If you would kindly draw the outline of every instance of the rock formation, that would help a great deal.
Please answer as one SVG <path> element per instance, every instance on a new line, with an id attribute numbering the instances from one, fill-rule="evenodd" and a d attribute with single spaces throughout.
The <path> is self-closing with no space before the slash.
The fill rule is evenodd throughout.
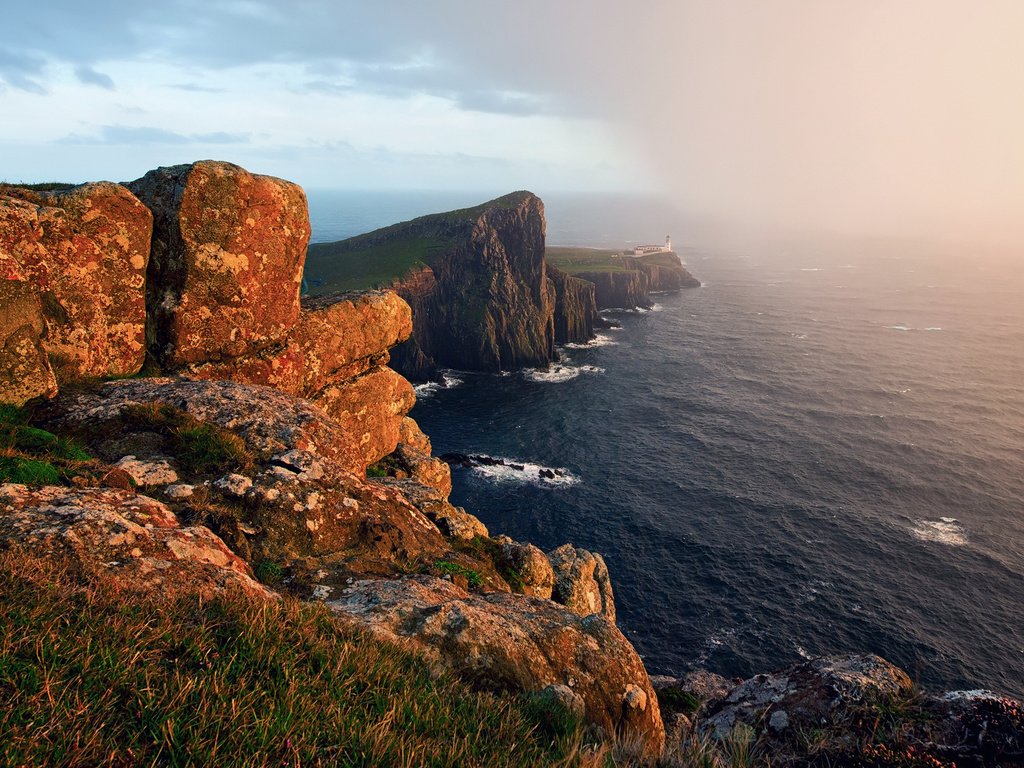
<path id="1" fill-rule="evenodd" d="M 557 344 L 574 343 L 584 343 L 594 338 L 595 328 L 606 326 L 598 313 L 595 284 L 591 281 L 569 275 L 556 268 L 548 265 L 547 273 L 555 288 L 556 299 L 554 313 L 555 340 Z"/>
<path id="2" fill-rule="evenodd" d="M 0 188 L 0 274 L 14 266 L 38 291 L 48 326 L 43 345 L 63 381 L 137 373 L 144 363 L 146 306 L 144 291 L 152 228 L 150 212 L 122 185 L 104 182 L 53 192 L 38 192 L 12 187 Z"/>
<path id="3" fill-rule="evenodd" d="M 621 257 L 615 262 L 621 269 L 602 271 L 583 271 L 575 273 L 576 277 L 594 284 L 596 305 L 599 309 L 614 308 L 648 308 L 654 304 L 649 295 L 653 293 L 700 287 L 700 282 L 683 267 L 654 263 L 647 257 Z"/>
<path id="4" fill-rule="evenodd" d="M 276 178 L 255 175 L 227 162 L 202 161 L 197 163 L 156 169 L 126 186 L 153 212 L 153 242 L 147 281 L 150 316 L 149 341 L 161 365 L 170 370 L 196 363 L 225 360 L 260 352 L 283 340 L 298 320 L 301 273 L 310 232 L 305 195 L 299 186 Z"/>
<path id="5" fill-rule="evenodd" d="M 209 161 L 155 170 L 129 185 L 145 204 L 120 185 L 89 185 L 39 200 L 26 191 L 0 198 L 5 248 L 1 253 L 0 391 L 4 401 L 18 405 L 57 394 L 46 353 L 74 378 L 140 370 L 148 340 L 153 375 L 66 389 L 46 404 L 36 402 L 11 433 L 62 443 L 69 459 L 40 486 L 0 485 L 0 548 L 21 547 L 132 591 L 193 589 L 204 595 L 236 589 L 261 599 L 277 599 L 272 587 L 306 599 L 331 599 L 339 620 L 363 624 L 396 641 L 411 642 L 476 685 L 510 687 L 562 700 L 609 736 L 620 735 L 637 744 L 647 759 L 657 757 L 665 740 L 656 697 L 639 657 L 615 626 L 607 573 L 598 557 L 567 545 L 554 561 L 534 546 L 493 538 L 474 515 L 450 503 L 451 473 L 408 412 L 415 400 L 411 384 L 388 367 L 391 350 L 416 332 L 409 305 L 393 291 L 363 291 L 297 301 L 308 220 L 300 188 L 226 164 Z M 429 329 L 414 341 L 417 351 L 449 366 L 474 359 L 493 369 L 546 362 L 553 356 L 556 293 L 543 261 L 543 208 L 535 196 L 523 192 L 428 224 L 433 237 L 450 237 L 449 248 L 422 275 L 429 290 L 409 297 L 431 313 L 445 313 L 448 330 Z M 81 285 L 66 285 L 48 273 L 63 257 Z M 585 312 L 588 288 L 573 283 L 575 310 Z M 124 312 L 127 331 L 111 322 L 113 308 Z M 44 454 L 23 457 L 45 466 Z"/>
<path id="6" fill-rule="evenodd" d="M 395 367 L 411 378 L 422 379 L 440 366 L 469 370 L 497 371 L 526 366 L 543 366 L 556 358 L 554 324 L 555 290 L 547 276 L 544 254 L 545 221 L 542 201 L 528 192 L 516 192 L 474 208 L 423 217 L 344 241 L 309 246 L 310 271 L 329 271 L 331 260 L 343 260 L 356 253 L 362 259 L 402 249 L 421 258 L 410 258 L 394 277 L 393 288 L 411 305 L 414 321 L 413 338 L 394 354 Z"/>

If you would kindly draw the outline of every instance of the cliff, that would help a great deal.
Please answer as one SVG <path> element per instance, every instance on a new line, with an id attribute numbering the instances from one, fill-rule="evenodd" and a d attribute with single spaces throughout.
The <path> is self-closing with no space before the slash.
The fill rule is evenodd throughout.
<path id="1" fill-rule="evenodd" d="M 0 710 L 0 761 L 22 764 L 56 762 L 129 764 L 163 759 L 223 765 L 255 749 L 254 764 L 432 759 L 438 764 L 535 764 L 547 756 L 581 764 L 717 764 L 737 754 L 778 766 L 844 765 L 907 766 L 1019 764 L 1024 748 L 1024 704 L 989 692 L 921 693 L 904 672 L 874 655 L 816 659 L 744 681 L 727 681 L 705 672 L 653 680 L 617 625 L 612 578 L 601 555 L 566 544 L 549 551 L 490 532 L 473 515 L 449 502 L 450 474 L 408 413 L 412 387 L 388 366 L 391 350 L 415 333 L 415 311 L 393 291 L 357 291 L 297 301 L 308 222 L 302 190 L 286 182 L 210 161 L 154 171 L 133 184 L 147 204 L 122 185 L 89 185 L 28 203 L 29 193 L 0 194 L 0 686 L 9 705 Z M 549 349 L 558 321 L 566 334 L 585 333 L 592 292 L 578 277 L 548 273 L 534 248 L 544 235 L 540 202 L 525 192 L 417 230 L 440 260 L 413 271 L 424 310 L 461 284 L 450 271 L 483 258 L 491 266 L 468 277 L 474 296 L 511 302 L 500 326 L 523 332 L 515 354 Z M 513 349 L 475 327 L 467 329 L 485 360 L 507 361 Z M 683 279 L 673 267 L 628 268 L 651 291 Z M 508 744 L 509 755 L 469 751 L 464 744 L 478 726 Z M 520 709 L 488 708 L 511 691 L 540 716 L 531 727 Z M 382 665 L 416 682 L 382 690 L 374 675 Z M 395 730 L 417 732 L 425 741 L 388 746 Z M 496 329 L 501 308 L 482 303 L 481 310 Z M 63 283 L 53 265 L 66 265 L 80 280 Z M 522 726 L 513 739 L 501 725 L 509 716 Z M 441 248 L 447 226 L 460 235 Z M 110 307 L 126 307 L 121 328 Z M 317 726 L 295 722 L 299 710 Z M 113 380 L 89 374 L 115 369 Z M 534 282 L 510 285 L 522 273 Z"/>
<path id="2" fill-rule="evenodd" d="M 438 366 L 470 370 L 497 371 L 526 366 L 545 366 L 556 358 L 554 324 L 555 290 L 547 276 L 544 255 L 545 218 L 542 200 L 527 192 L 515 192 L 473 208 L 426 216 L 341 242 L 310 245 L 306 278 L 315 285 L 314 293 L 328 286 L 363 281 L 386 282 L 413 307 L 413 336 L 395 356 L 397 369 L 414 378 L 422 378 Z"/>
<path id="3" fill-rule="evenodd" d="M 651 294 L 700 287 L 700 282 L 691 275 L 674 252 L 657 253 L 639 257 L 625 256 L 616 251 L 582 248 L 548 247 L 546 255 L 549 264 L 577 278 L 592 283 L 595 287 L 595 301 L 597 309 L 648 307 L 652 306 Z"/>
<path id="4" fill-rule="evenodd" d="M 0 377 L 0 550 L 74 572 L 78 578 L 131 595 L 199 595 L 204 601 L 242 594 L 245 600 L 276 601 L 283 595 L 327 601 L 332 622 L 420 652 L 426 659 L 482 689 L 528 693 L 542 707 L 591 724 L 608 738 L 625 737 L 649 760 L 660 754 L 665 738 L 657 700 L 639 656 L 615 625 L 611 580 L 600 556 L 566 545 L 551 553 L 502 537 L 492 539 L 478 519 L 448 501 L 449 467 L 431 455 L 430 441 L 407 414 L 415 399 L 411 385 L 388 366 L 391 350 L 415 333 L 410 305 L 391 290 L 329 294 L 300 303 L 298 292 L 309 230 L 304 194 L 295 185 L 218 161 L 157 169 L 129 184 L 81 188 L 26 204 L 27 191 L 0 196 L 0 317 Z M 420 335 L 421 343 L 448 365 L 479 361 L 492 367 L 543 363 L 553 355 L 555 294 L 543 261 L 543 208 L 534 196 L 520 192 L 481 207 L 416 224 L 415 236 L 446 244 L 405 290 L 415 305 L 448 321 Z M 125 262 L 114 247 L 92 246 L 96 217 L 70 215 L 73 200 L 101 194 L 123 206 L 94 205 L 120 248 L 139 251 Z M 135 345 L 110 345 L 111 307 L 123 307 Z M 79 285 L 62 285 L 52 273 L 67 261 Z M 60 223 L 59 237 L 40 237 L 40 218 Z M 94 376 L 122 354 L 114 381 Z M 378 236 L 377 245 L 393 243 L 399 229 Z"/>

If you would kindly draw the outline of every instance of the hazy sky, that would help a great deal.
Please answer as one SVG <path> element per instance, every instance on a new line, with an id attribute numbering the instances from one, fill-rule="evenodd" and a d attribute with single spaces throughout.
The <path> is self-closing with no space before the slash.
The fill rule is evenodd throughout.
<path id="1" fill-rule="evenodd" d="M 159 3 L 51 0 L 45 3 L 7 3 L 0 33 L 0 179 L 19 180 L 134 178 L 152 167 L 212 157 L 317 187 L 659 191 L 693 212 L 786 227 L 920 233 L 1024 242 L 1024 3 L 1020 0 L 657 0 L 526 0 L 504 4 L 464 0 L 344 2 L 321 0 L 163 0 Z"/>

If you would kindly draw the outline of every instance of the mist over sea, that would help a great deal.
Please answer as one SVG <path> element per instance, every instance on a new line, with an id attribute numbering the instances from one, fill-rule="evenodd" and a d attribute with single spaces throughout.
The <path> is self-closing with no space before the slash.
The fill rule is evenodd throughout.
<path id="1" fill-rule="evenodd" d="M 686 221 L 649 201 L 546 194 L 549 244 L 615 247 L 671 236 L 703 288 L 658 298 L 655 312 L 610 312 L 623 325 L 587 347 L 566 349 L 557 368 L 498 376 L 451 372 L 452 388 L 423 388 L 413 415 L 431 437 L 436 452 L 478 453 L 520 461 L 525 469 L 455 470 L 453 500 L 481 518 L 490 529 L 549 548 L 567 541 L 604 553 L 613 577 L 620 624 L 654 672 L 677 674 L 697 664 L 730 676 L 746 676 L 816 654 L 878 652 L 930 687 L 986 687 L 1024 696 L 1024 275 L 1011 265 L 964 249 L 943 251 L 886 240 L 832 241 L 823 245 L 751 245 L 725 250 L 690 247 Z M 498 194 L 309 192 L 314 241 L 339 239 L 426 213 L 475 204 Z M 567 476 L 544 481 L 536 467 L 563 468 Z"/>

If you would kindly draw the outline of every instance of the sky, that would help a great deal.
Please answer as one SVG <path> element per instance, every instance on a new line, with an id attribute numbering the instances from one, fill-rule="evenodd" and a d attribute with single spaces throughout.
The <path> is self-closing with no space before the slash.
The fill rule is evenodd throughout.
<path id="1" fill-rule="evenodd" d="M 931 234 L 940 237 L 1024 244 L 1024 2 L 1009 0 L 533 0 L 505 3 L 458 0 L 290 0 L 163 0 L 159 3 L 49 0 L 45 3 L 7 3 L 0 38 L 0 177 L 9 181 L 132 179 L 157 166 L 213 157 L 290 179 L 308 188 L 578 191 L 648 193 L 667 197 L 688 213 L 756 226 L 863 233 Z"/>

